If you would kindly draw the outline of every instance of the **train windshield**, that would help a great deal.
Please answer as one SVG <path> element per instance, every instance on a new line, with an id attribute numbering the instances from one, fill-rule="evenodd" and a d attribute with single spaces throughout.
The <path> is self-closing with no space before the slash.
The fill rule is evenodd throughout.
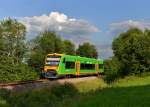
<path id="1" fill-rule="evenodd" d="M 46 61 L 46 65 L 49 66 L 58 66 L 60 61 L 61 56 L 47 56 Z"/>

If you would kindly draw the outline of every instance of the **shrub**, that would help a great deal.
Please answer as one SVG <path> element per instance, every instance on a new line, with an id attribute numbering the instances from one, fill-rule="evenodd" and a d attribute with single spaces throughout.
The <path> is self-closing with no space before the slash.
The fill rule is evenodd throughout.
<path id="1" fill-rule="evenodd" d="M 14 106 L 15 104 L 15 107 L 50 107 L 48 106 L 53 107 L 62 107 L 64 103 L 64 101 L 68 100 L 72 97 L 76 96 L 77 95 L 77 91 L 74 87 L 73 85 L 69 84 L 59 85 L 57 84 L 56 86 L 52 87 L 52 89 L 47 88 L 45 89 L 37 90 L 33 90 L 22 93 L 16 94 L 16 93 L 9 97 L 9 101 L 8 99 L 9 104 Z"/>
<path id="2" fill-rule="evenodd" d="M 38 78 L 38 74 L 32 69 L 26 65 L 24 64 L 18 64 L 12 65 L 6 64 L 8 65 L 0 65 L 0 82 L 7 82 L 11 81 L 26 80 L 33 80 Z"/>
<path id="3" fill-rule="evenodd" d="M 116 80 L 120 77 L 121 77 L 120 71 L 120 67 L 121 65 L 118 60 L 114 57 L 110 58 L 112 59 L 108 59 L 104 61 L 104 63 L 105 75 L 104 80 L 108 83 L 114 82 Z"/>
<path id="4" fill-rule="evenodd" d="M 118 37 L 113 40 L 112 47 L 114 55 L 122 65 L 121 68 L 121 72 L 122 76 L 133 75 L 140 75 L 145 72 L 150 72 L 150 44 L 149 46 L 150 40 L 150 30 L 147 30 L 143 31 L 139 29 L 135 28 L 132 28 L 127 31 L 123 33 L 121 33 Z"/>

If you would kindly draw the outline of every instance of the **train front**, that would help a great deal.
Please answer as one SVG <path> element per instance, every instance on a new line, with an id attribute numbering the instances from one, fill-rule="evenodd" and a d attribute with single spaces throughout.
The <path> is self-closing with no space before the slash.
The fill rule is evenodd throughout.
<path id="1" fill-rule="evenodd" d="M 49 54 L 46 56 L 44 70 L 42 73 L 42 76 L 45 78 L 58 78 L 57 70 L 58 70 L 59 65 L 62 54 Z"/>

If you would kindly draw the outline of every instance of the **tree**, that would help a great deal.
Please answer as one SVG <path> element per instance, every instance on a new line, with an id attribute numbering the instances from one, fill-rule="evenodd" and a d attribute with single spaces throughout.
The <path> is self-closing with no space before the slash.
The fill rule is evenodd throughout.
<path id="1" fill-rule="evenodd" d="M 120 34 L 118 38 L 114 39 L 112 46 L 114 54 L 114 55 L 120 63 L 121 71 L 122 75 L 135 74 L 140 74 L 144 72 L 149 72 L 150 70 L 150 44 L 149 46 L 150 40 L 150 34 L 148 30 L 144 31 L 144 32 L 139 29 L 135 28 L 131 28 L 133 29 L 130 29 L 126 32 Z"/>
<path id="2" fill-rule="evenodd" d="M 31 50 L 28 62 L 28 64 L 36 69 L 36 71 L 40 71 L 40 68 L 44 66 L 44 64 L 45 56 L 49 53 L 63 53 L 63 45 L 64 47 L 62 39 L 54 32 L 48 31 L 46 31 L 42 33 L 34 39 L 30 41 L 30 52 Z"/>
<path id="3" fill-rule="evenodd" d="M 0 55 L 4 54 L 3 53 L 4 48 L 4 44 L 2 36 L 0 36 Z"/>
<path id="4" fill-rule="evenodd" d="M 76 51 L 75 53 L 75 46 L 72 42 L 68 40 L 64 40 L 63 44 L 64 42 L 64 48 L 63 49 L 65 50 L 63 50 L 65 54 L 74 55 L 75 55 Z"/>
<path id="5" fill-rule="evenodd" d="M 35 72 L 29 67 L 25 64 L 24 65 L 23 60 L 26 50 L 26 44 L 25 42 L 26 30 L 25 26 L 21 23 L 20 24 L 17 20 L 8 18 L 2 21 L 0 21 L 0 82 L 16 80 L 26 80 L 35 79 L 38 77 L 36 72 Z"/>
<path id="6" fill-rule="evenodd" d="M 44 31 L 46 32 L 43 32 L 38 36 L 34 39 L 30 41 L 29 46 L 30 44 L 30 53 L 29 57 L 28 64 L 33 67 L 36 71 L 40 71 L 40 68 L 44 66 L 45 56 L 49 53 L 61 53 L 74 55 L 75 53 L 75 48 L 74 44 L 70 41 L 68 40 L 64 40 L 64 41 L 60 38 L 59 34 L 58 36 L 55 32 L 48 31 Z"/>
<path id="7" fill-rule="evenodd" d="M 5 45 L 2 47 L 0 47 L 1 49 L 1 55 L 4 55 L 8 57 L 12 57 L 12 64 L 13 64 L 21 62 L 25 51 L 24 52 L 25 46 L 25 38 L 26 30 L 25 26 L 21 23 L 17 22 L 17 20 L 8 18 L 9 19 L 4 20 L 0 22 L 0 42 L 1 40 L 0 46 Z"/>
<path id="8" fill-rule="evenodd" d="M 83 43 L 81 46 L 80 44 L 77 50 L 77 55 L 85 57 L 93 58 L 97 58 L 98 57 L 98 53 L 95 46 L 87 42 Z"/>

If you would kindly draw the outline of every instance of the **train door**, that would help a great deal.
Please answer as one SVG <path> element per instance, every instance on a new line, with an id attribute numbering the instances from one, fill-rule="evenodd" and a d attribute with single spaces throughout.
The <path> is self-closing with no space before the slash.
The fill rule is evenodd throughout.
<path id="1" fill-rule="evenodd" d="M 76 75 L 79 76 L 80 74 L 80 61 L 76 61 Z"/>
<path id="2" fill-rule="evenodd" d="M 100 72 L 99 71 L 99 64 L 97 63 L 96 62 L 95 67 L 96 73 Z"/>

